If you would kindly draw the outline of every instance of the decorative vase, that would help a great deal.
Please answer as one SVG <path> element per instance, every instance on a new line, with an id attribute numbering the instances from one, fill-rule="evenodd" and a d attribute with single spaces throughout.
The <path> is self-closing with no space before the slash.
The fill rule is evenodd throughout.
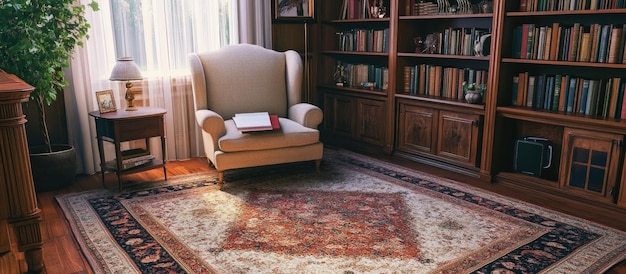
<path id="1" fill-rule="evenodd" d="M 478 85 L 474 84 L 475 83 L 469 84 L 463 81 L 463 84 L 464 98 L 467 103 L 473 104 L 477 104 L 482 103 L 483 99 L 483 95 L 486 90 L 486 86 L 482 84 Z"/>
<path id="2" fill-rule="evenodd" d="M 482 102 L 482 95 L 479 91 L 473 90 L 467 90 L 465 94 L 465 101 L 471 104 L 477 104 Z"/>

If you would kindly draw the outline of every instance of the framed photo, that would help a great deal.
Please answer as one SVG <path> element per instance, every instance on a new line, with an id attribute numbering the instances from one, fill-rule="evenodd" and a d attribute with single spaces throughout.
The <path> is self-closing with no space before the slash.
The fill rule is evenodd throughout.
<path id="1" fill-rule="evenodd" d="M 275 0 L 275 19 L 284 20 L 314 20 L 314 0 Z"/>
<path id="2" fill-rule="evenodd" d="M 98 104 L 98 106 L 100 113 L 104 113 L 116 111 L 115 98 L 113 93 L 112 90 L 103 90 L 105 91 L 100 91 L 96 92 L 96 97 Z"/>

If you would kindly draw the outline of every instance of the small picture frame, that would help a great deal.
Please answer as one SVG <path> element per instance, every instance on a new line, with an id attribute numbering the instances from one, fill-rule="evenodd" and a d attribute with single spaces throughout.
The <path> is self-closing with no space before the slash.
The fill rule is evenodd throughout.
<path id="1" fill-rule="evenodd" d="M 113 93 L 112 90 L 106 90 L 102 91 L 97 91 L 96 93 L 96 97 L 100 113 L 114 112 L 116 109 L 115 98 Z"/>
<path id="2" fill-rule="evenodd" d="M 280 20 L 305 20 L 305 21 L 314 19 L 314 0 L 275 0 L 275 19 Z"/>

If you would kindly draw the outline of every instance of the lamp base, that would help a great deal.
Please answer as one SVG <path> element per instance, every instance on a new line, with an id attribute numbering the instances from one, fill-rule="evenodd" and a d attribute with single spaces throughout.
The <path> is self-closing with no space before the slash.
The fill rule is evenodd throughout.
<path id="1" fill-rule="evenodd" d="M 126 88 L 125 99 L 127 102 L 127 106 L 126 111 L 135 111 L 138 109 L 134 106 L 133 101 L 135 98 L 135 97 L 131 89 L 132 88 L 132 84 L 129 80 L 126 84 Z"/>

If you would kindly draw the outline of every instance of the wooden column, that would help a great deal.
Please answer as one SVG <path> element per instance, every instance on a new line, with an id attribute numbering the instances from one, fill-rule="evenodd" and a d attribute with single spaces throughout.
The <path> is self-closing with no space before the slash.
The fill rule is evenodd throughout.
<path id="1" fill-rule="evenodd" d="M 29 271 L 35 273 L 43 271 L 42 248 L 42 239 L 40 226 L 41 216 L 41 211 L 38 207 L 31 170 L 25 126 L 26 120 L 22 108 L 22 103 L 27 102 L 34 88 L 15 76 L 0 70 L 0 193 L 0 220 L 8 220 L 0 222 L 0 238 L 0 244 L 8 245 L 9 250 L 5 247 L 0 246 L 0 256 L 10 251 L 10 239 L 7 239 L 7 224 L 12 226 L 16 236 L 18 251 L 23 252 Z M 9 274 L 11 270 L 6 270 L 0 265 L 0 272 Z"/>

